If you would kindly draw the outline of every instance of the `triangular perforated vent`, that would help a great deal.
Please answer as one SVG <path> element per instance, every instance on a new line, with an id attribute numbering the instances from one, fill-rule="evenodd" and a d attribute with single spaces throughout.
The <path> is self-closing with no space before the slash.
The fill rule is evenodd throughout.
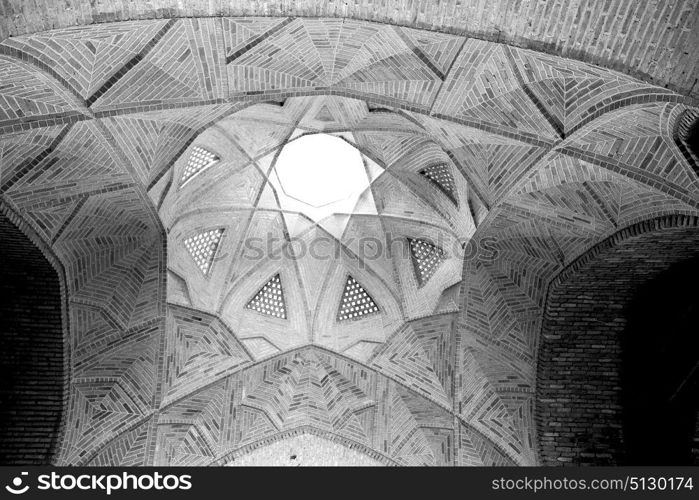
<path id="1" fill-rule="evenodd" d="M 457 204 L 455 181 L 451 172 L 446 164 L 436 164 L 422 169 L 419 173 L 435 184 L 437 188 L 441 190 L 454 204 Z"/>
<path id="2" fill-rule="evenodd" d="M 210 167 L 219 161 L 219 157 L 207 150 L 198 146 L 192 148 L 188 161 L 181 178 L 180 187 L 184 186 L 187 182 L 206 169 Z"/>
<path id="3" fill-rule="evenodd" d="M 338 321 L 352 320 L 361 318 L 367 315 L 379 312 L 379 308 L 371 297 L 361 285 L 352 277 L 348 275 L 340 303 L 337 318 Z"/>
<path id="4" fill-rule="evenodd" d="M 424 285 L 432 276 L 445 259 L 445 254 L 442 249 L 424 240 L 408 238 L 410 248 L 416 275 L 420 286 Z"/>
<path id="5" fill-rule="evenodd" d="M 283 319 L 286 319 L 286 308 L 280 276 L 281 275 L 277 274 L 266 283 L 246 306 L 246 308 L 264 314 Z"/>
<path id="6" fill-rule="evenodd" d="M 204 274 L 208 276 L 217 249 L 223 233 L 223 229 L 215 229 L 207 231 L 186 239 L 184 242 L 185 247 L 188 251 L 197 265 Z"/>

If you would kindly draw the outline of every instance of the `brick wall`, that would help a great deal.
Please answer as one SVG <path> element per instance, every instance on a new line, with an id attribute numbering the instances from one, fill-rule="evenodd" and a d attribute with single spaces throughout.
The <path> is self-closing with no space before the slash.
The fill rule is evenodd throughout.
<path id="1" fill-rule="evenodd" d="M 0 464 L 47 464 L 50 460 L 61 417 L 63 398 L 63 335 L 61 317 L 61 300 L 59 280 L 56 272 L 37 247 L 5 217 L 0 214 L 0 296 L 4 297 L 0 305 L 0 412 Z"/>
<path id="2" fill-rule="evenodd" d="M 626 339 L 629 308 L 642 285 L 657 277 L 674 263 L 683 262 L 695 255 L 699 246 L 699 234 L 696 228 L 667 228 L 638 235 L 629 230 L 631 236 L 616 245 L 608 246 L 579 266 L 573 266 L 551 284 L 543 321 L 538 363 L 537 384 L 537 424 L 542 465 L 612 465 L 634 462 L 628 451 L 624 406 L 629 396 L 650 400 L 656 397 L 656 387 L 636 386 L 625 389 L 628 382 L 624 370 L 633 370 L 628 361 L 629 343 L 646 341 L 646 339 Z M 657 380 L 664 380 L 664 364 L 669 362 L 658 354 L 654 367 L 652 360 L 645 367 Z M 659 304 L 657 315 L 667 318 L 677 314 L 672 304 Z M 657 425 L 646 430 L 655 438 L 670 431 L 667 427 Z M 656 339 L 663 339 L 667 332 L 659 331 Z"/>

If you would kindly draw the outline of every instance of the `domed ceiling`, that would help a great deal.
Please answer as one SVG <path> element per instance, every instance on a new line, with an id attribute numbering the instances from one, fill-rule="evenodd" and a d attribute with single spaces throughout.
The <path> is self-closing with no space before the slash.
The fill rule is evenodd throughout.
<path id="1" fill-rule="evenodd" d="M 48 31 L 7 38 L 0 48 L 0 146 L 2 207 L 63 263 L 68 338 L 66 422 L 57 464 L 224 464 L 273 442 L 307 434 L 349 447 L 380 463 L 443 465 L 537 464 L 537 439 L 533 413 L 537 345 L 548 283 L 565 267 L 601 241 L 633 223 L 658 216 L 699 216 L 698 162 L 677 133 L 676 124 L 696 112 L 694 99 L 622 73 L 542 52 L 447 33 L 347 19 L 272 17 L 146 19 Z M 321 198 L 306 199 L 304 188 L 317 183 L 341 181 L 320 192 Z M 348 160 L 345 179 L 331 173 L 336 159 Z"/>
<path id="2" fill-rule="evenodd" d="M 414 318 L 457 311 L 464 247 L 475 228 L 466 194 L 466 181 L 440 147 L 420 126 L 397 113 L 386 110 L 370 111 L 365 101 L 331 96 L 289 98 L 282 104 L 257 104 L 214 124 L 195 139 L 174 166 L 174 184 L 159 210 L 168 233 L 169 301 L 213 313 L 228 323 L 256 359 L 308 344 L 319 345 L 365 362 L 377 348 Z M 210 155 L 208 164 L 198 161 L 203 151 Z M 304 195 L 311 198 L 309 203 L 300 200 Z M 202 239 L 200 246 L 187 244 Z M 203 240 L 214 233 L 215 239 Z"/>

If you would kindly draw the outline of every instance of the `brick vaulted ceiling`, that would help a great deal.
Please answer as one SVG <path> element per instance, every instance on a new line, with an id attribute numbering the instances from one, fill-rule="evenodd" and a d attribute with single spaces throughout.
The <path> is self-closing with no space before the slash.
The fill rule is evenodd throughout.
<path id="1" fill-rule="evenodd" d="M 533 421 L 536 350 L 547 283 L 571 262 L 604 239 L 635 222 L 667 215 L 699 216 L 699 182 L 696 158 L 676 144 L 676 122 L 695 105 L 696 54 L 681 55 L 696 37 L 696 11 L 688 1 L 660 7 L 676 38 L 643 28 L 657 12 L 633 13 L 619 2 L 609 26 L 628 16 L 630 29 L 686 64 L 660 67 L 657 56 L 612 50 L 614 36 L 593 44 L 586 25 L 562 42 L 541 25 L 524 36 L 526 16 L 508 26 L 482 12 L 480 23 L 463 23 L 470 38 L 451 33 L 449 12 L 415 8 L 413 17 L 376 9 L 372 17 L 442 31 L 331 17 L 233 17 L 169 18 L 171 11 L 114 14 L 139 20 L 92 24 L 110 19 L 107 3 L 88 13 L 78 5 L 58 19 L 62 29 L 44 31 L 35 14 L 7 2 L 2 33 L 14 35 L 0 43 L 0 189 L 3 211 L 31 227 L 60 260 L 65 270 L 64 298 L 69 308 L 69 390 L 58 464 L 224 464 L 272 441 L 305 432 L 343 443 L 383 464 L 535 464 L 537 438 Z M 371 185 L 352 211 L 315 223 L 283 208 L 269 178 L 280 150 L 293 138 L 319 132 L 337 135 L 361 152 Z M 361 262 L 351 236 L 383 236 L 388 232 L 409 242 L 419 238 L 444 242 L 444 255 L 419 242 L 410 247 L 444 260 L 423 284 L 409 254 Z M 251 237 L 270 234 L 313 241 L 320 237 L 338 251 L 335 259 L 319 263 L 305 257 L 248 262 L 242 252 Z M 381 310 L 354 321 L 339 322 L 338 306 L 349 274 Z M 283 314 L 265 315 L 255 308 L 283 303 Z M 465 256 L 468 250 L 452 240 L 486 251 L 490 258 Z M 558 53 L 613 66 L 621 72 L 554 55 Z M 371 17 L 359 2 L 351 7 L 356 17 Z M 594 1 L 589 12 L 603 15 Z"/>
<path id="2" fill-rule="evenodd" d="M 54 29 L 108 22 L 183 17 L 227 16 L 322 17 L 355 19 L 444 32 L 517 46 L 575 59 L 616 70 L 687 95 L 698 97 L 696 44 L 699 40 L 698 14 L 694 0 L 679 0 L 634 2 L 627 0 L 577 0 L 525 1 L 499 0 L 482 1 L 444 0 L 438 2 L 425 0 L 346 0 L 310 1 L 288 0 L 272 2 L 189 0 L 185 2 L 173 0 L 152 0 L 147 2 L 67 0 L 4 0 L 0 5 L 0 39 Z"/>

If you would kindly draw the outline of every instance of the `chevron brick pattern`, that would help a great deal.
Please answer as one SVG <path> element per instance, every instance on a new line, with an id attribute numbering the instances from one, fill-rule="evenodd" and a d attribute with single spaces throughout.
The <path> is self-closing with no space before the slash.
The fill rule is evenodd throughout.
<path id="1" fill-rule="evenodd" d="M 485 40 L 491 15 L 474 38 L 473 14 L 454 4 L 397 9 L 390 25 L 356 19 L 363 2 L 345 6 L 341 18 L 305 17 L 270 6 L 264 17 L 239 17 L 235 7 L 200 18 L 210 7 L 193 1 L 173 12 L 202 8 L 172 19 L 146 19 L 42 30 L 32 28 L 5 39 L 9 24 L 0 23 L 0 202 L 43 241 L 63 267 L 70 359 L 65 430 L 55 461 L 59 465 L 203 465 L 227 463 L 285 440 L 310 435 L 359 452 L 377 463 L 408 465 L 532 465 L 538 462 L 534 419 L 537 354 L 549 282 L 581 255 L 631 225 L 657 217 L 696 217 L 699 212 L 697 165 L 681 135 L 697 112 L 694 101 L 654 82 L 691 93 L 697 64 L 682 48 L 688 39 L 689 1 L 635 7 L 614 15 L 590 3 L 589 16 L 567 8 L 563 18 L 610 19 L 593 38 L 587 26 L 555 47 L 570 58 L 561 58 L 501 22 L 500 42 L 517 41 L 517 47 Z M 336 135 L 359 149 L 370 184 L 351 210 L 312 224 L 297 212 L 282 209 L 269 181 L 277 154 L 290 139 L 318 131 Z M 684 73 L 665 70 L 653 54 L 639 54 L 639 33 L 646 33 Z M 293 244 L 316 242 L 322 236 L 333 260 L 293 257 Z M 257 259 L 246 254 L 246 241 L 272 235 L 278 240 L 266 250 L 280 259 Z M 536 19 L 542 30 L 550 14 L 494 4 L 483 11 Z M 412 242 L 389 258 L 377 251 L 388 233 Z M 615 65 L 626 56 L 639 68 L 625 75 L 587 62 Z M 564 450 L 547 440 L 544 461 Z M 443 31 L 415 29 L 414 25 L 451 28 Z M 580 56 L 576 51 L 586 44 L 597 47 Z M 462 260 L 472 245 L 479 254 Z M 651 30 L 647 19 L 664 19 Z"/>

